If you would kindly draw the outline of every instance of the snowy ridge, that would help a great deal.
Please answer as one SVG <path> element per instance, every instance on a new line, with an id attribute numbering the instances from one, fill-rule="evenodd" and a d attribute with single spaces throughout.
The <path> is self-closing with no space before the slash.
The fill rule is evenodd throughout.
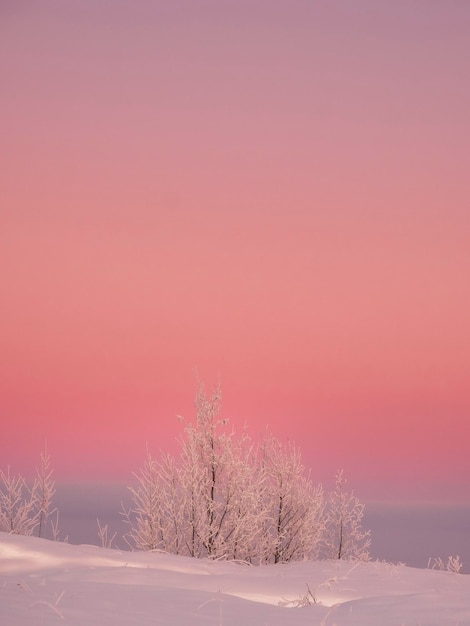
<path id="1" fill-rule="evenodd" d="M 196 625 L 213 626 L 289 625 L 330 626 L 470 626 L 470 576 L 441 571 L 417 569 L 383 563 L 335 561 L 301 562 L 279 565 L 252 566 L 184 557 L 155 552 L 126 552 L 85 545 L 77 546 L 30 537 L 0 533 L 0 625 L 5 626 L 26 626 L 62 624 L 96 626 Z"/>

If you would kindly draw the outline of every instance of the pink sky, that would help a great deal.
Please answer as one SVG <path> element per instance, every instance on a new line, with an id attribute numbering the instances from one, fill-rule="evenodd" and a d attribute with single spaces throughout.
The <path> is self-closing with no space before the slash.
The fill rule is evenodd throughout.
<path id="1" fill-rule="evenodd" d="M 57 480 L 127 480 L 144 458 L 146 441 L 152 450 L 173 450 L 181 427 L 174 415 L 191 416 L 196 370 L 209 389 L 221 373 L 224 413 L 240 431 L 244 423 L 255 437 L 268 426 L 278 437 L 296 440 L 314 477 L 326 482 L 342 466 L 357 492 L 383 498 L 467 501 L 470 495 L 470 187 L 469 183 L 470 107 L 470 4 L 465 2 L 403 1 L 243 1 L 42 0 L 32 3 L 5 2 L 0 8 L 1 125 L 0 164 L 0 466 L 28 473 L 47 438 Z"/>

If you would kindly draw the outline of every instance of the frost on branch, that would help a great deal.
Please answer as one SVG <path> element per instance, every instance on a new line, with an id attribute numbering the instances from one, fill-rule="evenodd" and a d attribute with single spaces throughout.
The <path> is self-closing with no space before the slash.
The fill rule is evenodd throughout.
<path id="1" fill-rule="evenodd" d="M 429 559 L 428 568 L 442 570 L 444 570 L 455 573 L 460 573 L 463 565 L 458 554 L 457 556 L 449 556 L 446 564 L 441 557 L 434 558 L 433 560 Z"/>
<path id="2" fill-rule="evenodd" d="M 24 478 L 20 475 L 16 476 L 11 475 L 9 466 L 6 472 L 0 469 L 0 530 L 14 534 L 31 535 L 38 529 L 37 533 L 39 537 L 43 536 L 48 518 L 51 513 L 52 498 L 55 492 L 54 482 L 50 465 L 50 456 L 46 448 L 41 455 L 41 463 L 40 468 L 36 470 L 36 477 L 31 487 L 28 486 Z"/>
<path id="3" fill-rule="evenodd" d="M 133 499 L 133 508 L 123 514 L 130 527 L 127 537 L 128 542 L 137 548 L 146 550 L 159 549 L 173 553 L 201 557 L 224 558 L 250 560 L 254 557 L 261 533 L 261 525 L 258 521 L 263 514 L 258 508 L 258 477 L 253 459 L 254 455 L 250 442 L 244 437 L 236 439 L 226 431 L 227 422 L 218 418 L 220 406 L 220 390 L 218 386 L 209 398 L 200 387 L 195 400 L 196 418 L 194 423 L 185 423 L 180 459 L 176 460 L 169 456 L 156 460 L 148 453 L 143 467 L 135 476 L 138 484 L 130 488 Z"/>
<path id="4" fill-rule="evenodd" d="M 37 501 L 35 493 L 35 486 L 31 489 L 28 488 L 24 479 L 21 475 L 15 476 L 10 474 L 10 468 L 8 467 L 6 473 L 0 469 L 0 530 L 8 533 L 24 535 L 32 535 L 34 530 L 38 524 L 38 520 Z"/>
<path id="5" fill-rule="evenodd" d="M 325 519 L 326 527 L 323 539 L 323 553 L 325 558 L 340 559 L 369 560 L 370 531 L 364 531 L 361 524 L 364 513 L 364 506 L 352 492 L 346 492 L 344 487 L 346 482 L 341 469 L 336 475 L 335 489 L 329 496 L 327 503 Z"/>
<path id="6" fill-rule="evenodd" d="M 195 398 L 195 417 L 193 421 L 181 420 L 184 426 L 180 455 L 176 459 L 166 454 L 155 460 L 148 451 L 143 467 L 135 475 L 135 483 L 130 489 L 133 503 L 130 510 L 122 513 L 130 528 L 125 538 L 132 547 L 145 550 L 159 550 L 196 557 L 239 560 L 255 564 L 278 563 L 317 558 L 321 555 L 321 547 L 327 545 L 329 554 L 332 550 L 342 558 L 367 558 L 368 534 L 359 530 L 363 508 L 354 496 L 341 493 L 342 479 L 338 484 L 340 493 L 330 500 L 326 515 L 322 488 L 313 484 L 301 462 L 299 449 L 292 444 L 284 446 L 272 436 L 266 436 L 260 445 L 254 445 L 247 435 L 237 436 L 228 426 L 228 421 L 220 418 L 221 393 L 219 385 L 208 395 L 200 385 Z M 335 533 L 339 523 L 341 528 L 341 540 L 338 547 Z"/>
<path id="7" fill-rule="evenodd" d="M 98 535 L 101 547 L 110 549 L 113 547 L 113 543 L 117 534 L 117 530 L 110 538 L 109 533 L 108 524 L 102 525 L 99 519 L 97 518 L 98 531 Z"/>
<path id="8" fill-rule="evenodd" d="M 181 484 L 183 488 L 184 518 L 186 524 L 187 550 L 190 555 L 247 560 L 251 559 L 261 531 L 258 521 L 263 514 L 257 505 L 259 488 L 253 451 L 247 437 L 235 438 L 234 433 L 227 431 L 227 420 L 219 419 L 221 394 L 219 385 L 208 398 L 203 389 L 200 385 L 195 400 L 196 422 L 185 424 L 185 438 L 182 445 L 181 464 Z"/>
<path id="9" fill-rule="evenodd" d="M 159 462 L 148 452 L 143 466 L 138 474 L 134 474 L 137 484 L 129 489 L 132 495 L 134 506 L 132 510 L 123 512 L 124 520 L 130 524 L 131 529 L 125 537 L 129 544 L 140 550 L 165 550 L 179 554 L 178 543 L 179 534 L 177 518 L 167 513 L 171 506 L 171 498 L 177 499 L 178 493 L 178 482 L 173 473 L 174 468 L 172 461 L 169 457 L 163 457 Z M 174 486 L 174 490 L 170 489 L 168 482 Z"/>
<path id="10" fill-rule="evenodd" d="M 323 529 L 322 515 L 323 511 L 323 495 L 321 486 L 314 487 L 306 475 L 300 459 L 300 451 L 292 444 L 285 447 L 273 437 L 269 435 L 262 444 L 261 467 L 264 480 L 263 505 L 266 511 L 265 523 L 265 535 L 264 562 L 271 562 L 275 563 L 317 557 L 319 544 Z"/>
<path id="11" fill-rule="evenodd" d="M 50 455 L 47 450 L 47 445 L 41 455 L 41 460 L 40 469 L 36 469 L 36 479 L 34 487 L 34 494 L 36 499 L 36 503 L 38 520 L 38 536 L 42 537 L 46 527 L 49 516 L 54 513 L 57 509 L 51 509 L 53 496 L 55 492 L 55 482 L 53 479 L 53 472 L 50 466 Z"/>

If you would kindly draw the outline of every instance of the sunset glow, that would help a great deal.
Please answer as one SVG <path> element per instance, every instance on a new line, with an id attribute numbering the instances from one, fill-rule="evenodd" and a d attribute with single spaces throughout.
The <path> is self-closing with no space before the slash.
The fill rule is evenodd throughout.
<path id="1" fill-rule="evenodd" d="M 470 4 L 445 2 L 301 1 L 85 0 L 42 0 L 34 3 L 4 3 L 0 10 L 0 62 L 2 79 L 0 169 L 0 420 L 0 464 L 28 474 L 47 439 L 56 476 L 64 480 L 126 480 L 141 462 L 147 442 L 153 450 L 174 450 L 181 427 L 175 415 L 190 416 L 197 377 L 210 387 L 221 377 L 224 414 L 239 432 L 245 427 L 255 438 L 268 428 L 278 437 L 299 443 L 305 464 L 320 481 L 330 480 L 341 466 L 357 492 L 380 498 L 468 502 L 470 494 L 470 193 L 469 188 L 470 92 Z"/>

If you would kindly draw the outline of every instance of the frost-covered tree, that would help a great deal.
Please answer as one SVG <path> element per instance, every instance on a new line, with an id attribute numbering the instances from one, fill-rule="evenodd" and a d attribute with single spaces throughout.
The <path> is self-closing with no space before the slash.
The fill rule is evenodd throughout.
<path id="1" fill-rule="evenodd" d="M 125 540 L 132 546 L 142 550 L 154 550 L 158 549 L 177 554 L 184 553 L 182 547 L 184 543 L 182 515 L 183 514 L 182 491 L 179 470 L 173 458 L 164 454 L 160 460 L 154 459 L 148 450 L 145 461 L 139 472 L 134 474 L 137 483 L 129 489 L 132 496 L 133 505 L 130 510 L 122 510 L 124 521 L 130 525 L 130 530 L 125 536 Z"/>
<path id="2" fill-rule="evenodd" d="M 38 522 L 38 536 L 41 537 L 44 535 L 49 516 L 57 510 L 52 508 L 52 501 L 55 491 L 55 482 L 53 478 L 53 472 L 50 463 L 51 458 L 46 445 L 44 450 L 41 454 L 41 459 L 40 468 L 36 470 L 36 479 L 33 487 L 33 491 L 36 503 Z"/>
<path id="3" fill-rule="evenodd" d="M 153 550 L 158 548 L 161 540 L 161 492 L 159 484 L 160 480 L 158 462 L 152 458 L 151 454 L 147 451 L 146 458 L 142 467 L 139 472 L 134 474 L 137 482 L 136 486 L 129 487 L 133 501 L 133 507 L 131 511 L 123 511 L 125 521 L 129 523 L 131 527 L 126 539 L 134 544 L 136 548 L 143 550 Z"/>
<path id="4" fill-rule="evenodd" d="M 223 535 L 223 527 L 226 523 L 227 509 L 230 505 L 222 492 L 226 476 L 230 442 L 229 437 L 222 431 L 227 422 L 218 418 L 221 399 L 220 385 L 216 387 L 209 398 L 200 384 L 195 397 L 195 408 L 196 414 L 194 422 L 185 422 L 184 436 L 181 454 L 181 479 L 185 512 L 184 517 L 187 522 L 187 548 L 191 556 L 215 556 L 220 548 Z"/>
<path id="5" fill-rule="evenodd" d="M 265 520 L 265 541 L 263 561 L 276 563 L 315 557 L 318 555 L 318 546 L 323 530 L 323 495 L 321 486 L 314 487 L 310 478 L 306 476 L 301 461 L 299 448 L 292 444 L 284 446 L 272 436 L 267 436 L 261 446 L 261 467 L 264 480 L 263 500 L 266 511 Z"/>
<path id="6" fill-rule="evenodd" d="M 185 437 L 182 444 L 180 479 L 183 491 L 184 515 L 188 553 L 193 556 L 207 556 L 249 560 L 262 526 L 257 522 L 263 513 L 257 506 L 257 477 L 252 448 L 247 437 L 236 438 L 233 432 L 227 430 L 227 420 L 219 418 L 221 395 L 219 384 L 209 397 L 199 385 L 195 402 L 196 416 L 194 422 L 185 423 Z"/>
<path id="7" fill-rule="evenodd" d="M 160 549 L 173 553 L 201 557 L 227 558 L 248 560 L 252 558 L 261 532 L 259 520 L 264 512 L 258 508 L 257 487 L 258 478 L 251 444 L 246 437 L 236 438 L 226 430 L 227 421 L 219 418 L 221 389 L 217 386 L 209 397 L 200 385 L 195 402 L 196 415 L 194 422 L 184 422 L 184 434 L 179 461 L 167 455 L 157 461 L 148 453 L 143 468 L 135 475 L 136 485 L 130 488 L 134 506 L 123 515 L 131 527 L 126 539 L 138 549 Z"/>
<path id="8" fill-rule="evenodd" d="M 362 521 L 364 513 L 364 506 L 353 493 L 345 490 L 345 480 L 342 469 L 336 473 L 335 488 L 328 497 L 325 518 L 325 530 L 323 538 L 323 551 L 326 558 L 336 559 L 369 560 L 370 531 L 362 529 Z"/>
<path id="9" fill-rule="evenodd" d="M 319 557 L 321 546 L 325 546 L 329 558 L 333 553 L 341 558 L 364 558 L 368 544 L 368 533 L 361 534 L 360 523 L 363 508 L 352 495 L 347 497 L 342 491 L 343 478 L 338 479 L 336 492 L 330 497 L 326 516 L 322 487 L 315 486 L 302 465 L 299 450 L 294 444 L 283 445 L 272 436 L 267 436 L 259 446 L 255 446 L 247 435 L 238 436 L 228 428 L 227 420 L 220 418 L 221 392 L 219 385 L 208 395 L 200 384 L 195 398 L 195 417 L 192 421 L 181 420 L 184 426 L 180 457 L 162 456 L 158 461 L 148 453 L 144 465 L 135 476 L 136 484 L 130 488 L 134 505 L 124 515 L 131 528 L 125 539 L 135 548 L 147 550 L 159 549 L 173 553 L 191 556 L 243 560 L 252 563 L 278 563 Z"/>
<path id="10" fill-rule="evenodd" d="M 264 523 L 268 513 L 263 503 L 263 495 L 265 487 L 264 476 L 260 470 L 255 448 L 247 436 L 243 435 L 239 438 L 232 439 L 229 462 L 227 469 L 227 474 L 226 501 L 230 501 L 230 509 L 228 510 L 229 522 L 224 541 L 226 558 L 255 562 L 260 562 L 260 549 L 264 532 Z"/>
<path id="11" fill-rule="evenodd" d="M 46 448 L 41 454 L 41 461 L 40 468 L 36 470 L 36 477 L 33 484 L 29 487 L 22 475 L 11 475 L 9 466 L 6 471 L 0 470 L 0 530 L 14 534 L 31 535 L 38 529 L 37 534 L 40 538 L 44 534 L 48 518 L 51 513 L 52 498 L 55 492 L 54 482 L 50 465 L 50 456 Z"/>
<path id="12" fill-rule="evenodd" d="M 29 488 L 21 475 L 15 476 L 10 473 L 9 466 L 6 471 L 0 470 L 0 530 L 8 533 L 24 535 L 32 535 L 38 523 L 37 506 L 37 502 L 34 490 Z"/>

